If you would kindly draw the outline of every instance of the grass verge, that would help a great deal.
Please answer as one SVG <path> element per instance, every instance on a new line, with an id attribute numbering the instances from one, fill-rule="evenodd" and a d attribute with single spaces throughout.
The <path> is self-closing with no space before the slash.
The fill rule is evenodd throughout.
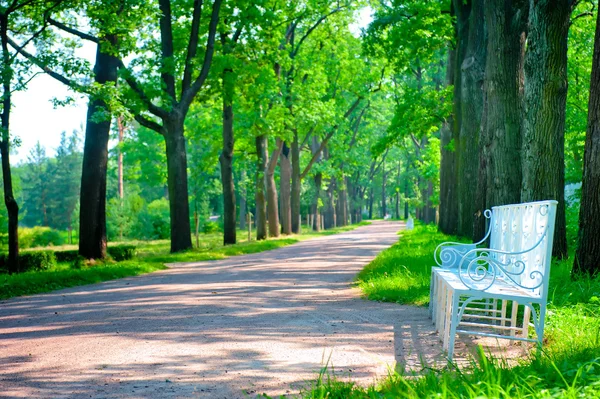
<path id="1" fill-rule="evenodd" d="M 135 259 L 121 262 L 113 262 L 109 261 L 91 266 L 76 268 L 68 263 L 61 263 L 47 271 L 28 272 L 12 275 L 0 274 L 0 300 L 18 296 L 42 293 L 70 287 L 96 283 L 104 281 L 138 275 L 166 269 L 165 263 L 189 262 L 215 260 L 223 259 L 232 256 L 255 253 L 271 250 L 293 244 L 306 239 L 348 231 L 370 222 L 364 222 L 354 225 L 336 228 L 320 232 L 308 232 L 297 235 L 258 241 L 247 241 L 247 231 L 238 231 L 239 242 L 234 245 L 223 246 L 221 233 L 202 234 L 198 247 L 191 250 L 173 254 L 169 253 L 170 243 L 166 240 L 125 242 L 137 246 L 137 255 Z M 62 246 L 58 247 L 34 248 L 30 250 L 61 250 L 76 249 L 76 246 Z M 117 245 L 124 243 L 113 243 Z"/>
<path id="2" fill-rule="evenodd" d="M 553 263 L 551 272 L 544 348 L 542 353 L 532 352 L 529 358 L 521 360 L 517 366 L 510 366 L 501 359 L 491 359 L 481 352 L 477 361 L 473 360 L 470 367 L 458 370 L 451 365 L 442 369 L 425 369 L 415 375 L 403 375 L 391 370 L 387 378 L 369 387 L 358 386 L 351 381 L 338 379 L 331 376 L 327 367 L 322 370 L 312 388 L 300 394 L 302 398 L 318 399 L 423 398 L 600 398 L 600 278 L 590 278 L 574 281 L 570 280 L 571 260 Z M 409 232 L 402 232 L 398 243 L 382 253 L 358 275 L 357 283 L 367 298 L 380 301 L 388 301 L 406 304 L 425 305 L 429 298 L 429 281 L 434 249 L 441 242 L 456 239 L 437 232 L 434 226 L 420 226 Z"/>

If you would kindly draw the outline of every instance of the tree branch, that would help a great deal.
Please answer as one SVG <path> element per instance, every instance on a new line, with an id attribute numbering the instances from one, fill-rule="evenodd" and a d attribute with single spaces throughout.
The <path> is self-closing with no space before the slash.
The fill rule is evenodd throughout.
<path id="1" fill-rule="evenodd" d="M 182 109 L 187 110 L 207 78 L 214 53 L 214 49 L 215 39 L 219 17 L 220 7 L 223 0 L 215 0 L 213 4 L 213 9 L 209 26 L 208 36 L 204 60 L 200 74 L 188 90 L 182 93 L 181 104 Z"/>
<path id="2" fill-rule="evenodd" d="M 330 12 L 324 15 L 315 22 L 300 39 L 295 47 L 292 51 L 290 55 L 291 58 L 294 58 L 297 54 L 302 44 L 313 31 L 324 21 L 330 16 L 342 10 L 341 5 Z"/>
<path id="3" fill-rule="evenodd" d="M 165 84 L 166 93 L 171 97 L 171 102 L 176 103 L 175 82 L 174 71 L 172 67 L 174 49 L 173 44 L 172 16 L 170 0 L 159 0 L 159 6 L 161 13 L 159 25 L 160 26 L 161 56 L 161 78 Z"/>
<path id="4" fill-rule="evenodd" d="M 192 62 L 196 56 L 199 38 L 199 30 L 201 18 L 203 1 L 201 0 L 194 0 L 192 23 L 186 58 L 181 91 L 184 92 L 188 89 L 191 83 L 191 79 L 193 67 Z"/>
<path id="5" fill-rule="evenodd" d="M 6 38 L 8 42 L 15 50 L 41 69 L 50 76 L 62 83 L 74 89 L 78 90 L 82 92 L 87 92 L 86 88 L 75 81 L 68 78 L 53 70 L 46 65 L 36 57 L 29 53 L 20 46 L 9 37 Z"/>
<path id="6" fill-rule="evenodd" d="M 138 96 L 151 113 L 160 118 L 166 118 L 168 115 L 168 111 L 164 109 L 153 104 L 149 97 L 146 94 L 143 89 L 136 80 L 129 69 L 125 66 L 121 59 L 118 60 L 120 70 L 121 69 L 124 70 L 123 76 L 125 80 L 130 87 Z"/>
<path id="7" fill-rule="evenodd" d="M 87 40 L 95 43 L 99 43 L 99 39 L 96 37 L 87 33 L 78 30 L 68 26 L 65 24 L 55 20 L 53 18 L 49 17 L 47 20 L 49 24 L 50 24 L 66 32 L 79 37 L 85 40 Z"/>
<path id="8" fill-rule="evenodd" d="M 135 115 L 134 114 L 134 119 L 141 125 L 147 128 L 152 130 L 161 135 L 164 135 L 164 127 L 159 124 L 139 114 Z"/>
<path id="9" fill-rule="evenodd" d="M 283 140 L 277 137 L 276 142 L 276 147 L 273 151 L 269 160 L 266 172 L 267 175 L 271 175 L 274 174 L 275 168 L 277 164 L 283 145 Z"/>

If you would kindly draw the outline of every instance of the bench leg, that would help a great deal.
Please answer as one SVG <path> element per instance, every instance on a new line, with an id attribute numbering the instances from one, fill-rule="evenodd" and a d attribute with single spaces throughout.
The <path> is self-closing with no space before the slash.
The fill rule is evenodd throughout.
<path id="1" fill-rule="evenodd" d="M 459 295 L 453 292 L 452 291 L 451 300 L 452 300 L 450 314 L 451 312 L 448 341 L 448 359 L 452 362 L 454 352 L 455 340 L 456 336 L 456 332 L 459 321 L 459 317 L 458 313 L 459 307 Z"/>
<path id="2" fill-rule="evenodd" d="M 510 335 L 511 337 L 515 337 L 517 325 L 517 318 L 519 303 L 516 301 L 512 301 L 511 325 L 512 329 L 510 331 Z"/>
<path id="3" fill-rule="evenodd" d="M 528 338 L 529 334 L 529 329 L 528 331 L 529 326 L 531 311 L 531 310 L 528 306 L 524 306 L 523 324 L 522 329 L 522 337 L 524 338 Z"/>

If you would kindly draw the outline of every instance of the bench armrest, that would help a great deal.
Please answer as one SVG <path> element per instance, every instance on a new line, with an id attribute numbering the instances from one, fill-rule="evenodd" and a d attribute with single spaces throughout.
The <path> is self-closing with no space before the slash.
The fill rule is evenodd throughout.
<path id="1" fill-rule="evenodd" d="M 521 260 L 517 260 L 515 256 L 522 255 L 534 250 L 542 243 L 548 232 L 547 226 L 537 242 L 531 247 L 523 251 L 513 252 L 487 248 L 476 248 L 465 253 L 462 258 L 458 270 L 458 275 L 462 283 L 469 288 L 478 291 L 484 291 L 492 287 L 497 277 L 502 276 L 504 279 L 509 281 L 517 287 L 529 290 L 535 290 L 541 287 L 544 283 L 544 274 L 546 271 L 533 270 L 526 274 L 526 264 Z M 507 255 L 508 261 L 504 263 L 499 260 L 494 254 L 501 255 Z M 528 280 L 533 283 L 529 285 L 523 284 L 523 280 Z M 519 276 L 525 276 L 520 279 Z"/>

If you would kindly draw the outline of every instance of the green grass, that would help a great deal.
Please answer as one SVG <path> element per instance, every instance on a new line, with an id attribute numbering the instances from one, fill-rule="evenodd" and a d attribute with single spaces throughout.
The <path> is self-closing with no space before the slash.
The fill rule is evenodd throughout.
<path id="1" fill-rule="evenodd" d="M 306 239 L 348 231 L 369 222 L 364 222 L 359 224 L 332 229 L 316 233 L 310 231 L 297 235 L 275 238 L 259 241 L 253 240 L 247 241 L 247 231 L 238 231 L 238 244 L 225 246 L 222 243 L 222 233 L 201 234 L 198 247 L 187 251 L 171 254 L 169 240 L 115 242 L 108 245 L 132 244 L 137 246 L 137 254 L 136 259 L 119 262 L 106 262 L 90 266 L 75 268 L 67 263 L 60 263 L 55 267 L 49 270 L 37 272 L 28 272 L 14 275 L 0 274 L 0 300 L 18 296 L 36 294 L 66 288 L 143 274 L 167 268 L 165 263 L 190 262 L 224 259 L 231 256 L 255 253 L 271 250 L 293 244 Z M 60 250 L 77 249 L 73 244 L 53 247 L 33 248 L 26 250 Z"/>
<path id="2" fill-rule="evenodd" d="M 571 260 L 553 263 L 551 273 L 545 339 L 543 352 L 533 351 L 527 359 L 521 359 L 515 367 L 500 359 L 491 359 L 481 352 L 476 360 L 472 360 L 471 366 L 459 370 L 451 365 L 442 369 L 425 369 L 414 375 L 403 375 L 391 370 L 387 378 L 369 387 L 361 387 L 348 380 L 342 380 L 332 377 L 328 369 L 324 368 L 311 388 L 299 395 L 303 398 L 317 399 L 416 398 L 591 398 L 600 397 L 600 278 L 571 281 L 570 276 Z M 456 239 L 439 233 L 431 226 L 421 226 L 412 231 L 402 233 L 398 244 L 383 252 L 358 275 L 357 283 L 367 298 L 380 301 L 388 301 L 406 304 L 423 305 L 428 303 L 430 270 L 433 263 L 433 251 L 440 242 Z"/>

